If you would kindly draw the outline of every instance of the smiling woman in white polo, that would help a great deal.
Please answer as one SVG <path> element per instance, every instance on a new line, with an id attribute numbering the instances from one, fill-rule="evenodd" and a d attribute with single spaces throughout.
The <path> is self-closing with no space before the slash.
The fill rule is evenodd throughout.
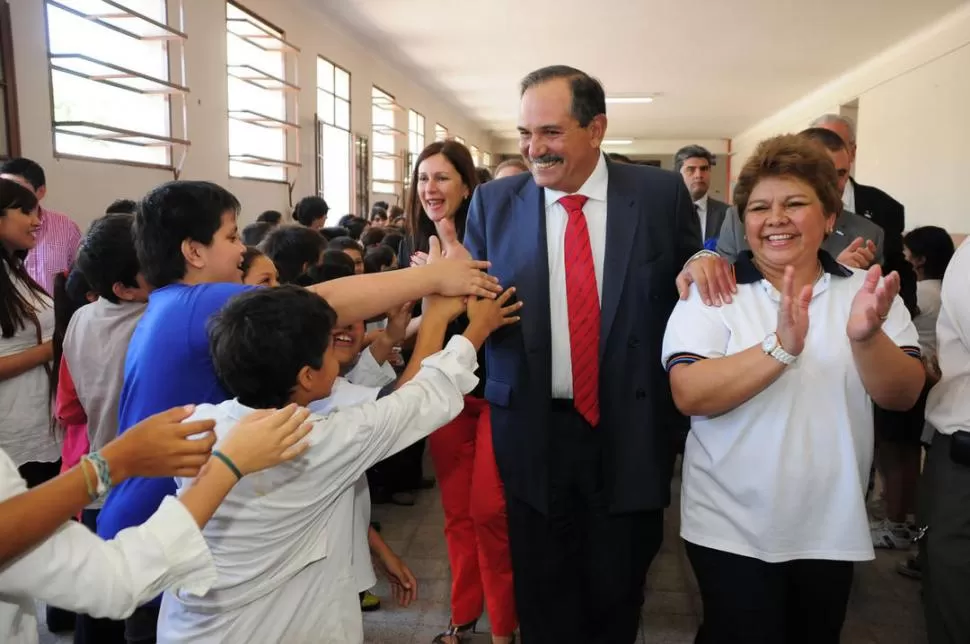
<path id="1" fill-rule="evenodd" d="M 751 249 L 734 264 L 739 290 L 731 303 L 720 308 L 705 307 L 695 288 L 688 300 L 679 302 L 668 323 L 663 350 L 674 400 L 681 412 L 693 417 L 684 457 L 682 496 L 682 533 L 704 602 L 704 617 L 697 643 L 838 643 L 852 579 L 852 562 L 874 558 L 864 502 L 873 449 L 872 401 L 887 409 L 906 410 L 915 404 L 924 382 L 916 331 L 898 294 L 899 278 L 894 272 L 882 280 L 878 265 L 866 273 L 844 267 L 819 248 L 841 207 L 835 169 L 827 153 L 814 142 L 788 134 L 763 142 L 743 167 L 734 194 Z"/>

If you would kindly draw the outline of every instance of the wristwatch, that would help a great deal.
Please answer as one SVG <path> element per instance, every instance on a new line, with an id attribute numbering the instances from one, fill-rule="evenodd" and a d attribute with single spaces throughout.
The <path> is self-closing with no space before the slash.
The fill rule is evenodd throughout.
<path id="1" fill-rule="evenodd" d="M 766 354 L 787 366 L 792 364 L 796 361 L 797 357 L 787 352 L 781 345 L 776 333 L 771 333 L 766 337 L 762 343 L 762 349 Z"/>

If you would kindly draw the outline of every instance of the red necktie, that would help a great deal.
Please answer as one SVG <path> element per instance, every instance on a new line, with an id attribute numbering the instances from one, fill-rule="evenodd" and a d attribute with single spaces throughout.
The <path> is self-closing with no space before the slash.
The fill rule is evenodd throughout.
<path id="1" fill-rule="evenodd" d="M 558 200 L 568 213 L 564 247 L 564 256 L 566 280 L 566 293 L 569 324 L 574 407 L 595 428 L 600 421 L 599 396 L 599 368 L 598 359 L 600 332 L 600 306 L 593 258 L 586 218 L 582 210 L 588 198 L 581 195 L 569 195 Z"/>

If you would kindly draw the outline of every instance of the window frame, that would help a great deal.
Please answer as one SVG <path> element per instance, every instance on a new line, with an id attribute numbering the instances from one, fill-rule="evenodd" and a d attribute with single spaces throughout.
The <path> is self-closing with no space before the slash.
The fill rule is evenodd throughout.
<path id="1" fill-rule="evenodd" d="M 0 0 L 0 56 L 2 56 L 2 79 L 0 85 L 4 94 L 4 126 L 7 144 L 7 156 L 0 150 L 0 159 L 18 158 L 21 154 L 21 148 L 16 76 L 12 36 L 12 27 L 10 6 L 7 0 Z"/>
<path id="2" fill-rule="evenodd" d="M 402 137 L 406 140 L 407 132 L 398 129 L 398 114 L 403 108 L 398 104 L 394 95 L 377 85 L 372 85 L 371 98 L 371 126 L 370 161 L 371 165 L 370 180 L 370 191 L 375 194 L 402 196 L 404 188 L 404 182 L 402 178 L 402 167 L 406 160 L 406 154 L 401 143 L 398 139 Z M 389 103 L 386 109 L 391 115 L 391 124 L 381 124 L 376 122 L 374 111 L 382 109 L 375 101 L 379 99 L 386 99 Z M 393 168 L 392 178 L 378 177 L 375 171 L 377 160 L 385 160 L 390 161 Z M 393 148 L 392 152 L 378 151 L 377 138 L 383 136 L 390 137 Z M 392 187 L 391 191 L 379 189 L 378 183 L 384 185 L 380 187 Z"/>
<path id="3" fill-rule="evenodd" d="M 439 123 L 435 123 L 435 142 L 445 141 L 449 139 L 449 132 L 448 128 Z"/>
<path id="4" fill-rule="evenodd" d="M 323 174 L 326 161 L 323 155 L 323 136 L 325 127 L 331 127 L 345 132 L 348 140 L 347 153 L 348 184 L 346 188 L 348 197 L 347 212 L 351 212 L 356 203 L 355 166 L 355 136 L 352 129 L 352 94 L 353 74 L 348 70 L 324 56 L 317 54 L 316 108 L 315 118 L 316 128 L 315 137 L 316 155 L 316 194 L 324 199 L 324 181 Z M 328 94 L 333 103 L 334 123 L 327 123 L 320 115 L 320 93 Z M 319 74 L 320 60 L 333 67 L 333 77 L 331 81 L 333 88 L 332 92 L 321 87 Z M 336 77 L 338 69 L 347 75 L 347 98 L 336 95 Z M 336 123 L 336 107 L 339 100 L 347 103 L 347 127 L 344 128 Z M 340 213 L 341 216 L 348 213 Z"/>
<path id="5" fill-rule="evenodd" d="M 407 166 L 404 173 L 404 186 L 405 194 L 409 189 L 412 175 L 417 157 L 426 146 L 425 139 L 426 131 L 426 117 L 421 113 L 413 109 L 408 109 L 408 143 Z M 412 140 L 421 142 L 416 146 L 412 146 Z M 416 116 L 414 126 L 412 128 L 412 115 Z"/>
<path id="6" fill-rule="evenodd" d="M 42 0 L 51 122 L 51 148 L 53 158 L 134 167 L 158 169 L 172 172 L 177 180 L 191 144 L 187 137 L 187 106 L 190 90 L 184 83 L 184 44 L 187 39 L 181 0 L 160 0 L 164 12 L 163 21 L 156 21 L 125 5 L 119 5 L 117 0 L 107 0 L 107 4 L 118 6 L 120 11 L 161 29 L 167 36 L 144 36 L 145 40 L 164 40 L 166 78 L 158 78 L 129 69 L 113 61 L 100 59 L 77 52 L 56 54 L 51 51 L 51 36 L 48 9 L 52 6 L 78 17 L 83 13 L 68 4 L 69 0 Z M 54 83 L 54 71 L 63 71 L 55 61 L 55 55 L 58 60 L 79 57 L 122 73 L 130 73 L 171 90 L 165 97 L 167 105 L 166 134 L 162 135 L 124 128 L 104 122 L 82 121 L 58 121 L 55 113 L 56 105 Z M 125 137 L 156 141 L 156 145 L 167 148 L 167 162 L 161 163 L 57 151 L 57 137 L 59 133 L 70 136 L 70 132 L 58 131 L 58 124 L 67 127 L 85 127 L 115 134 L 120 145 Z M 129 31 L 99 20 L 88 18 L 91 22 L 107 29 L 134 37 Z M 180 102 L 181 130 L 178 137 L 175 131 L 176 118 L 174 101 Z M 178 43 L 178 59 L 173 63 L 173 43 Z M 178 82 L 172 79 L 173 70 L 182 69 Z M 173 26 L 171 20 L 173 13 L 179 16 L 179 25 Z M 124 84 L 109 80 L 105 84 L 117 87 Z M 77 77 L 85 79 L 84 73 L 74 73 Z M 180 148 L 181 154 L 176 156 L 176 148 Z M 91 82 L 100 82 L 87 78 Z"/>
<path id="7" fill-rule="evenodd" d="M 302 167 L 300 160 L 300 138 L 301 126 L 298 122 L 289 120 L 299 115 L 299 99 L 302 89 L 298 82 L 298 72 L 300 48 L 286 40 L 286 31 L 273 22 L 248 8 L 236 0 L 224 0 L 225 14 L 225 30 L 226 38 L 230 38 L 229 25 L 229 7 L 231 6 L 277 34 L 266 35 L 284 45 L 278 50 L 282 56 L 283 74 L 278 80 L 283 84 L 278 88 L 264 88 L 264 91 L 278 91 L 282 94 L 284 119 L 271 118 L 283 132 L 284 159 L 274 159 L 250 153 L 234 155 L 227 149 L 228 178 L 249 181 L 256 181 L 288 185 L 290 202 L 292 206 L 292 194 L 296 179 L 296 174 Z M 283 179 L 234 174 L 230 165 L 233 160 L 246 164 L 283 168 Z M 227 51 L 226 67 L 227 131 L 234 112 L 245 111 L 232 109 L 229 99 L 229 68 L 238 66 L 229 61 Z M 232 156 L 249 158 L 259 160 L 253 164 Z M 256 70 L 267 76 L 272 76 L 263 70 Z"/>

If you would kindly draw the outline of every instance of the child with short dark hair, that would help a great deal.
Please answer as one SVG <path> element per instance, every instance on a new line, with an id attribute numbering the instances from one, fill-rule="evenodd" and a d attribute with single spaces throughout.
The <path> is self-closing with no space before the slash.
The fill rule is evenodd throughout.
<path id="1" fill-rule="evenodd" d="M 65 333 L 58 382 L 57 409 L 60 419 L 85 417 L 87 425 L 87 441 L 91 451 L 100 450 L 119 435 L 119 406 L 124 380 L 124 371 L 129 342 L 145 310 L 150 289 L 142 276 L 134 245 L 134 215 L 116 212 L 95 220 L 82 240 L 74 267 L 85 279 L 97 300 L 79 309 L 71 318 Z M 82 644 L 113 641 L 124 634 L 124 623 L 79 614 L 75 626 L 75 643 Z M 96 500 L 81 513 L 82 522 L 92 530 L 97 530 L 97 521 L 102 503 Z"/>
<path id="2" fill-rule="evenodd" d="M 301 276 L 305 275 L 310 268 L 320 264 L 327 242 L 316 230 L 302 226 L 288 225 L 276 228 L 264 239 L 259 248 L 276 266 L 279 273 L 279 281 L 283 284 L 296 283 Z"/>
<path id="3" fill-rule="evenodd" d="M 118 417 L 120 428 L 130 427 L 161 410 L 192 403 L 220 403 L 229 398 L 212 365 L 205 328 L 208 321 L 232 296 L 259 287 L 243 286 L 241 266 L 245 249 L 239 238 L 237 224 L 240 204 L 232 194 L 214 183 L 197 181 L 174 181 L 155 188 L 142 201 L 136 219 L 135 247 L 143 275 L 155 289 L 150 295 L 149 304 L 129 343 Z M 441 261 L 416 269 L 333 281 L 310 287 L 313 293 L 328 300 L 345 322 L 372 317 L 406 302 L 432 293 L 492 295 L 499 289 L 494 280 L 480 272 L 488 263 L 439 257 Z M 172 479 L 133 478 L 117 486 L 107 499 L 98 520 L 98 535 L 112 539 L 121 529 L 142 524 L 176 488 Z M 132 638 L 154 636 L 158 602 L 141 607 L 127 622 Z"/>
<path id="4" fill-rule="evenodd" d="M 463 337 L 454 337 L 445 349 L 425 359 L 409 382 L 376 402 L 337 410 L 325 417 L 311 416 L 315 426 L 308 437 L 311 447 L 301 458 L 243 481 L 229 495 L 203 533 L 212 548 L 220 581 L 201 598 L 184 593 L 165 595 L 158 628 L 162 641 L 201 644 L 231 640 L 261 642 L 306 641 L 352 644 L 363 642 L 357 583 L 353 568 L 354 542 L 365 535 L 354 535 L 354 485 L 371 465 L 423 437 L 456 416 L 463 406 L 463 394 L 475 386 L 476 351 L 493 330 L 516 321 L 517 305 L 507 306 L 508 292 L 497 300 L 468 300 L 469 326 Z M 239 295 L 214 318 L 209 330 L 212 357 L 221 380 L 237 398 L 216 406 L 200 405 L 193 419 L 215 419 L 218 439 L 237 417 L 250 409 L 281 406 L 291 402 L 303 405 L 330 395 L 340 367 L 330 337 L 337 316 L 327 303 L 296 287 L 286 286 Z M 429 297 L 415 351 L 431 353 L 441 346 L 448 323 L 465 309 L 462 299 Z"/>
<path id="5" fill-rule="evenodd" d="M 279 286 L 279 273 L 274 262 L 257 248 L 249 246 L 244 253 L 241 267 L 243 278 L 243 284 L 255 286 L 274 287 Z"/>

